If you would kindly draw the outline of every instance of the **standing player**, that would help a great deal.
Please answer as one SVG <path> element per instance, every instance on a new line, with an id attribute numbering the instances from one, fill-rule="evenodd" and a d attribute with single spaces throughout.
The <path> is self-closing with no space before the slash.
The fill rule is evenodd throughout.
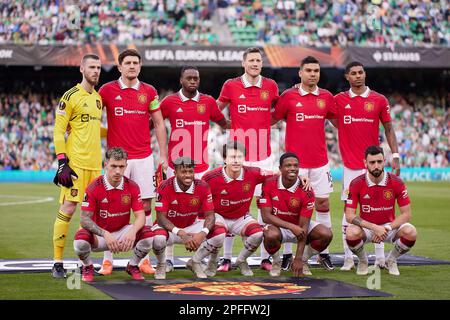
<path id="1" fill-rule="evenodd" d="M 194 161 L 188 157 L 180 157 L 174 161 L 175 176 L 163 182 L 158 189 L 158 197 L 155 207 L 157 214 L 157 224 L 153 226 L 154 236 L 153 249 L 158 261 L 154 279 L 165 279 L 166 273 L 165 247 L 174 243 L 184 244 L 187 250 L 196 252 L 186 265 L 198 278 L 207 278 L 200 261 L 211 254 L 217 255 L 218 250 L 222 247 L 225 236 L 225 229 L 215 223 L 215 217 L 213 203 L 210 188 L 206 182 L 194 178 Z M 204 219 L 197 219 L 200 212 L 204 213 Z"/>
<path id="2" fill-rule="evenodd" d="M 228 106 L 231 120 L 231 130 L 229 140 L 236 140 L 244 144 L 247 151 L 244 164 L 248 166 L 257 167 L 264 170 L 272 171 L 273 163 L 273 158 L 270 145 L 271 111 L 277 100 L 279 93 L 277 84 L 274 80 L 261 76 L 262 65 L 263 63 L 261 50 L 256 47 L 251 47 L 244 51 L 242 65 L 244 69 L 244 74 L 239 77 L 227 80 L 224 84 L 217 102 L 221 110 Z M 220 271 L 227 271 L 231 265 L 231 256 L 233 244 L 233 238 L 229 237 L 225 240 L 224 247 L 224 258 L 221 266 Z M 267 252 L 262 248 L 261 256 L 262 260 L 261 266 L 268 271 L 271 267 Z M 260 196 L 261 192 L 261 187 L 260 185 L 255 188 L 255 196 Z"/>
<path id="3" fill-rule="evenodd" d="M 101 156 L 101 127 L 102 105 L 101 98 L 94 88 L 98 83 L 101 70 L 100 57 L 89 53 L 82 58 L 80 68 L 83 78 L 82 82 L 65 92 L 60 101 L 56 111 L 54 133 L 54 143 L 58 161 L 58 169 L 53 183 L 61 186 L 59 202 L 60 206 L 54 226 L 53 236 L 54 254 L 54 263 L 51 275 L 55 278 L 63 278 L 67 275 L 63 265 L 63 252 L 71 218 L 75 211 L 78 203 L 82 201 L 82 197 L 88 184 L 101 174 L 102 161 Z M 66 131 L 71 131 L 65 139 Z"/>
<path id="4" fill-rule="evenodd" d="M 315 207 L 317 212 L 317 221 L 331 229 L 331 223 L 329 203 L 329 195 L 333 190 L 332 179 L 328 160 L 325 136 L 325 120 L 334 118 L 335 106 L 332 94 L 328 91 L 317 86 L 320 78 L 320 64 L 316 58 L 309 56 L 302 60 L 299 72 L 301 82 L 299 86 L 285 90 L 278 101 L 273 114 L 274 122 L 282 119 L 286 120 L 286 134 L 285 141 L 286 151 L 296 154 L 299 158 L 300 174 L 309 177 L 316 197 Z M 330 259 L 328 247 L 319 256 L 319 261 L 326 270 L 333 270 L 334 268 Z"/>
<path id="5" fill-rule="evenodd" d="M 176 93 L 170 95 L 164 98 L 161 103 L 161 109 L 163 117 L 169 119 L 172 128 L 168 145 L 169 159 L 167 173 L 168 178 L 174 176 L 173 161 L 180 157 L 187 156 L 194 160 L 195 164 L 195 179 L 200 179 L 209 168 L 207 144 L 210 121 L 216 122 L 224 129 L 229 129 L 229 123 L 219 109 L 215 100 L 210 96 L 199 92 L 200 76 L 198 69 L 192 66 L 186 66 L 181 69 L 180 79 L 181 89 Z M 166 271 L 169 272 L 173 270 L 173 246 L 168 246 L 166 250 Z"/>
<path id="6" fill-rule="evenodd" d="M 154 87 L 146 83 L 139 81 L 138 77 L 142 66 L 142 60 L 140 55 L 136 50 L 128 49 L 118 55 L 118 68 L 121 76 L 118 80 L 110 82 L 101 87 L 99 91 L 107 111 L 108 130 L 107 137 L 108 147 L 122 147 L 129 155 L 128 165 L 124 175 L 133 180 L 139 185 L 146 215 L 146 225 L 151 226 L 151 202 L 155 195 L 155 166 L 151 147 L 150 118 L 153 122 L 160 152 L 159 162 L 167 168 L 166 130 L 159 105 L 157 92 Z M 108 250 L 104 255 L 104 259 L 100 273 L 104 275 L 111 274 L 113 266 L 113 256 Z M 140 265 L 140 270 L 147 274 L 155 273 L 147 256 Z"/>
<path id="7" fill-rule="evenodd" d="M 74 249 L 82 264 L 82 281 L 92 282 L 94 278 L 94 270 L 92 262 L 89 256 L 92 251 L 100 252 L 108 249 L 115 253 L 128 251 L 134 248 L 132 257 L 125 270 L 136 280 L 144 280 L 137 265 L 141 260 L 152 249 L 153 235 L 151 229 L 145 225 L 145 215 L 138 185 L 123 175 L 127 165 L 127 153 L 121 148 L 113 148 L 106 151 L 105 168 L 105 174 L 94 180 L 87 188 L 81 208 L 81 229 L 75 234 Z M 129 224 L 131 209 L 134 213 L 135 219 L 134 224 Z"/>
<path id="8" fill-rule="evenodd" d="M 307 262 L 310 257 L 321 252 L 328 246 L 332 239 L 332 234 L 331 230 L 323 225 L 311 220 L 311 218 L 314 208 L 314 195 L 313 191 L 304 191 L 302 188 L 302 181 L 298 178 L 299 168 L 299 161 L 297 156 L 293 153 L 285 153 L 280 158 L 280 176 L 275 176 L 265 181 L 263 185 L 263 192 L 259 204 L 261 208 L 263 220 L 266 224 L 264 232 L 264 245 L 273 258 L 273 264 L 269 275 L 278 277 L 281 273 L 281 265 L 282 261 L 278 251 L 283 243 L 289 242 L 297 244 L 296 256 L 293 263 L 294 276 L 305 275 L 311 275 Z"/>
<path id="9" fill-rule="evenodd" d="M 384 127 L 386 139 L 393 154 L 393 172 L 398 176 L 400 172 L 398 147 L 389 112 L 389 104 L 387 99 L 382 95 L 369 89 L 365 84 L 366 75 L 362 64 L 358 62 L 350 62 L 345 69 L 345 76 L 350 85 L 350 90 L 335 95 L 335 100 L 337 111 L 337 123 L 340 153 L 341 153 L 344 165 L 343 183 L 341 199 L 344 201 L 347 199 L 350 182 L 355 178 L 365 172 L 364 159 L 364 153 L 367 147 L 374 145 L 379 145 L 379 126 L 380 120 Z M 345 238 L 345 230 L 348 225 L 344 214 L 342 225 L 343 231 L 343 242 L 345 254 L 344 266 L 340 269 L 348 272 L 354 265 L 353 256 L 347 245 Z M 375 248 L 376 260 L 375 265 L 383 267 L 385 263 L 384 248 L 384 243 L 376 243 Z"/>
<path id="10" fill-rule="evenodd" d="M 401 179 L 395 175 L 384 171 L 384 156 L 383 149 L 375 145 L 366 149 L 364 162 L 368 171 L 351 181 L 345 211 L 346 220 L 350 224 L 346 230 L 346 241 L 351 251 L 357 255 L 359 259 L 357 270 L 357 275 L 366 275 L 368 271 L 368 259 L 363 247 L 366 242 L 378 243 L 383 242 L 393 243 L 393 247 L 386 259 L 386 267 L 391 275 L 400 275 L 397 265 L 397 258 L 410 250 L 416 242 L 417 232 L 414 226 L 409 223 L 411 216 L 411 210 L 410 201 L 406 187 Z M 401 213 L 399 216 L 395 217 L 395 205 L 396 199 Z M 356 211 L 358 204 L 360 205 L 360 213 L 358 218 Z"/>

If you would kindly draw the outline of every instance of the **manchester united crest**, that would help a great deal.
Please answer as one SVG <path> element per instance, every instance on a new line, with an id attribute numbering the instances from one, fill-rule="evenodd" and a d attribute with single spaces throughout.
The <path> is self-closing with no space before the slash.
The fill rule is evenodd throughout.
<path id="1" fill-rule="evenodd" d="M 198 104 L 197 107 L 197 112 L 200 114 L 204 114 L 206 110 L 206 105 L 204 104 Z"/>
<path id="2" fill-rule="evenodd" d="M 138 97 L 138 102 L 141 104 L 145 104 L 147 101 L 147 95 L 145 94 L 139 94 Z"/>
<path id="3" fill-rule="evenodd" d="M 130 203 L 131 198 L 129 194 L 125 194 L 121 196 L 121 203 L 124 205 L 126 205 Z"/>
<path id="4" fill-rule="evenodd" d="M 263 90 L 262 92 L 261 90 L 260 96 L 261 100 L 267 100 L 269 97 L 269 92 L 267 90 Z"/>
<path id="5" fill-rule="evenodd" d="M 96 100 L 96 105 L 99 110 L 103 109 L 102 108 L 101 101 L 100 100 Z"/>
<path id="6" fill-rule="evenodd" d="M 197 197 L 195 197 L 191 199 L 189 203 L 191 206 L 198 206 L 200 202 L 200 199 Z"/>
<path id="7" fill-rule="evenodd" d="M 364 109 L 366 112 L 370 112 L 374 110 L 374 103 L 372 102 L 366 102 L 364 105 Z"/>
<path id="8" fill-rule="evenodd" d="M 70 193 L 72 197 L 76 197 L 78 194 L 78 189 L 71 189 Z"/>
<path id="9" fill-rule="evenodd" d="M 251 185 L 248 183 L 244 183 L 242 188 L 244 192 L 246 192 L 250 191 Z"/>
<path id="10" fill-rule="evenodd" d="M 238 282 L 231 281 L 227 282 L 191 282 L 180 284 L 154 286 L 154 291 L 159 292 L 169 292 L 173 294 L 212 296 L 262 296 L 278 294 L 288 294 L 306 291 L 312 287 L 306 286 L 300 286 L 294 283 L 288 283 L 250 282 Z"/>
<path id="11" fill-rule="evenodd" d="M 319 109 L 324 109 L 326 105 L 325 100 L 321 99 L 317 99 L 316 104 Z"/>
<path id="12" fill-rule="evenodd" d="M 384 199 L 389 200 L 391 200 L 392 199 L 394 195 L 392 190 L 385 190 L 384 189 L 383 194 Z"/>
<path id="13" fill-rule="evenodd" d="M 300 205 L 300 200 L 296 198 L 291 198 L 289 202 L 289 206 L 293 208 L 298 208 Z"/>
<path id="14" fill-rule="evenodd" d="M 59 106 L 58 105 L 59 110 L 64 110 L 66 107 L 66 105 L 64 101 L 60 101 Z"/>

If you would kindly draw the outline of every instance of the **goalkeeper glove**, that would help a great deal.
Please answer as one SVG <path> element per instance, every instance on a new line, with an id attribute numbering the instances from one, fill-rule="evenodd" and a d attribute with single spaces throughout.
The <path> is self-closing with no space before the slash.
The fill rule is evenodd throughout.
<path id="1" fill-rule="evenodd" d="M 61 185 L 67 188 L 71 188 L 73 186 L 73 182 L 72 179 L 77 179 L 78 175 L 69 167 L 68 162 L 69 164 L 69 159 L 65 157 L 61 157 L 63 158 L 58 159 L 58 168 L 57 172 L 53 181 L 57 186 L 61 186 Z"/>
<path id="2" fill-rule="evenodd" d="M 155 173 L 156 187 L 158 188 L 165 179 L 166 181 L 166 175 L 163 169 L 162 163 L 160 163 Z"/>

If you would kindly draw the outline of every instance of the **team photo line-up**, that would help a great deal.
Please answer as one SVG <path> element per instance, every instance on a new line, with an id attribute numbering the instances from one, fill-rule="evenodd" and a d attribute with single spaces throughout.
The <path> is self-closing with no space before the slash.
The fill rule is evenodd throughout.
<path id="1" fill-rule="evenodd" d="M 416 230 L 409 222 L 411 213 L 408 191 L 400 178 L 399 155 L 387 98 L 366 86 L 364 66 L 358 62 L 347 64 L 344 74 L 351 88 L 334 96 L 328 91 L 317 86 L 320 78 L 320 62 L 310 55 L 301 61 L 299 72 L 300 82 L 280 95 L 276 82 L 261 75 L 263 59 L 260 48 L 252 47 L 244 51 L 242 63 L 244 75 L 225 81 L 218 99 L 199 92 L 200 78 L 199 70 L 192 66 L 183 66 L 180 76 L 181 89 L 159 101 L 156 88 L 138 79 L 143 62 L 137 50 L 127 49 L 118 55 L 119 79 L 105 84 L 97 91 L 101 68 L 100 58 L 93 54 L 84 55 L 80 65 L 82 81 L 63 94 L 55 113 L 54 142 L 59 166 L 53 182 L 60 187 L 59 209 L 55 220 L 53 236 L 54 252 L 53 278 L 64 278 L 63 253 L 71 218 L 81 202 L 81 229 L 75 234 L 74 249 L 82 264 L 82 280 L 93 281 L 94 269 L 89 256 L 92 251 L 105 253 L 99 274 L 112 274 L 114 253 L 132 251 L 132 256 L 125 270 L 136 280 L 144 280 L 142 273 L 154 275 L 155 279 L 163 279 L 174 269 L 173 246 L 178 243 L 195 253 L 186 265 L 199 279 L 232 269 L 231 257 L 234 236 L 242 236 L 243 246 L 234 264 L 244 276 L 253 276 L 246 259 L 260 247 L 262 268 L 272 276 L 279 276 L 282 270 L 291 270 L 295 276 L 311 275 L 307 260 L 316 254 L 323 269 L 334 270 L 328 248 L 332 238 L 329 197 L 333 187 L 325 139 L 325 126 L 327 119 L 338 131 L 339 148 L 344 164 L 342 238 L 345 255 L 343 272 L 355 268 L 354 254 L 358 257 L 357 274 L 368 274 L 368 259 L 363 247 L 366 242 L 374 242 L 376 258 L 375 265 L 388 270 L 389 274 L 399 275 L 396 259 L 415 244 Z M 224 166 L 209 171 L 207 137 L 210 121 L 215 122 L 227 132 L 227 141 L 222 150 Z M 270 144 L 270 127 L 281 120 L 286 122 L 285 153 L 276 160 Z M 391 173 L 385 172 L 385 153 L 379 146 L 379 122 L 384 126 L 386 138 L 393 156 Z M 159 149 L 159 157 L 155 163 L 151 147 L 151 131 L 153 127 Z M 250 208 L 253 197 L 257 198 L 258 218 L 251 217 Z M 107 145 L 102 176 L 102 138 L 106 138 Z M 393 248 L 386 256 L 384 250 L 384 242 L 394 243 Z M 152 266 L 149 257 L 150 250 L 156 255 L 156 269 Z M 151 209 L 153 197 L 155 201 L 156 220 L 152 221 Z M 102 110 L 106 110 L 107 128 L 102 126 Z M 169 120 L 171 128 L 168 140 L 164 119 Z M 274 160 L 279 163 L 278 174 L 273 171 Z M 395 201 L 399 205 L 400 215 L 395 216 Z M 230 120 L 226 119 L 222 111 L 227 108 Z M 292 251 L 293 242 L 298 244 L 294 255 Z M 131 210 L 136 217 L 130 225 Z M 219 260 L 219 250 L 223 247 L 223 257 Z M 316 220 L 310 220 L 315 209 Z"/>

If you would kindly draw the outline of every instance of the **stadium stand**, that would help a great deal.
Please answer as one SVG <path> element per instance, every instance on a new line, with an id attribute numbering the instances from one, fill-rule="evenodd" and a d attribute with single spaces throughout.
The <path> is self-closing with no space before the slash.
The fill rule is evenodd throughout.
<path id="1" fill-rule="evenodd" d="M 0 98 L 0 154 L 6 155 L 0 159 L 0 170 L 45 170 L 57 168 L 52 139 L 54 119 L 54 109 L 58 102 L 55 95 L 30 93 L 22 94 L 9 94 L 1 93 Z M 450 160 L 450 127 L 449 101 L 414 94 L 404 95 L 398 93 L 388 96 L 392 106 L 391 113 L 399 145 L 402 167 L 448 167 Z M 222 164 L 221 148 L 226 140 L 226 136 L 219 127 L 212 123 L 209 138 L 209 154 L 211 168 Z M 337 142 L 337 134 L 335 129 L 328 125 L 326 132 L 330 163 L 333 169 L 342 165 Z M 284 152 L 283 146 L 285 127 L 285 122 L 279 122 L 273 133 L 271 143 L 272 149 Z M 389 148 L 384 138 L 384 133 L 380 132 L 380 138 L 384 149 L 388 152 Z M 153 134 L 152 145 L 154 152 L 158 152 L 155 136 Z M 171 93 L 173 91 L 161 91 L 161 97 Z M 387 159 L 390 160 L 391 155 L 387 152 Z"/>
<path id="2" fill-rule="evenodd" d="M 317 0 L 313 1 L 299 0 L 258 0 L 254 1 L 242 0 L 182 0 L 116 1 L 81 0 L 77 2 L 78 10 L 73 10 L 62 1 L 35 0 L 26 2 L 20 1 L 0 1 L 0 43 L 75 44 L 102 42 L 100 43 L 162 45 L 167 44 L 190 45 L 213 45 L 219 43 L 219 37 L 213 26 L 213 17 L 217 15 L 218 27 L 227 26 L 232 36 L 233 44 L 246 46 L 268 44 L 287 44 L 320 47 L 335 45 L 345 46 L 352 45 L 375 47 L 450 45 L 449 5 L 445 0 L 408 1 L 378 0 L 366 1 L 356 0 Z"/>

